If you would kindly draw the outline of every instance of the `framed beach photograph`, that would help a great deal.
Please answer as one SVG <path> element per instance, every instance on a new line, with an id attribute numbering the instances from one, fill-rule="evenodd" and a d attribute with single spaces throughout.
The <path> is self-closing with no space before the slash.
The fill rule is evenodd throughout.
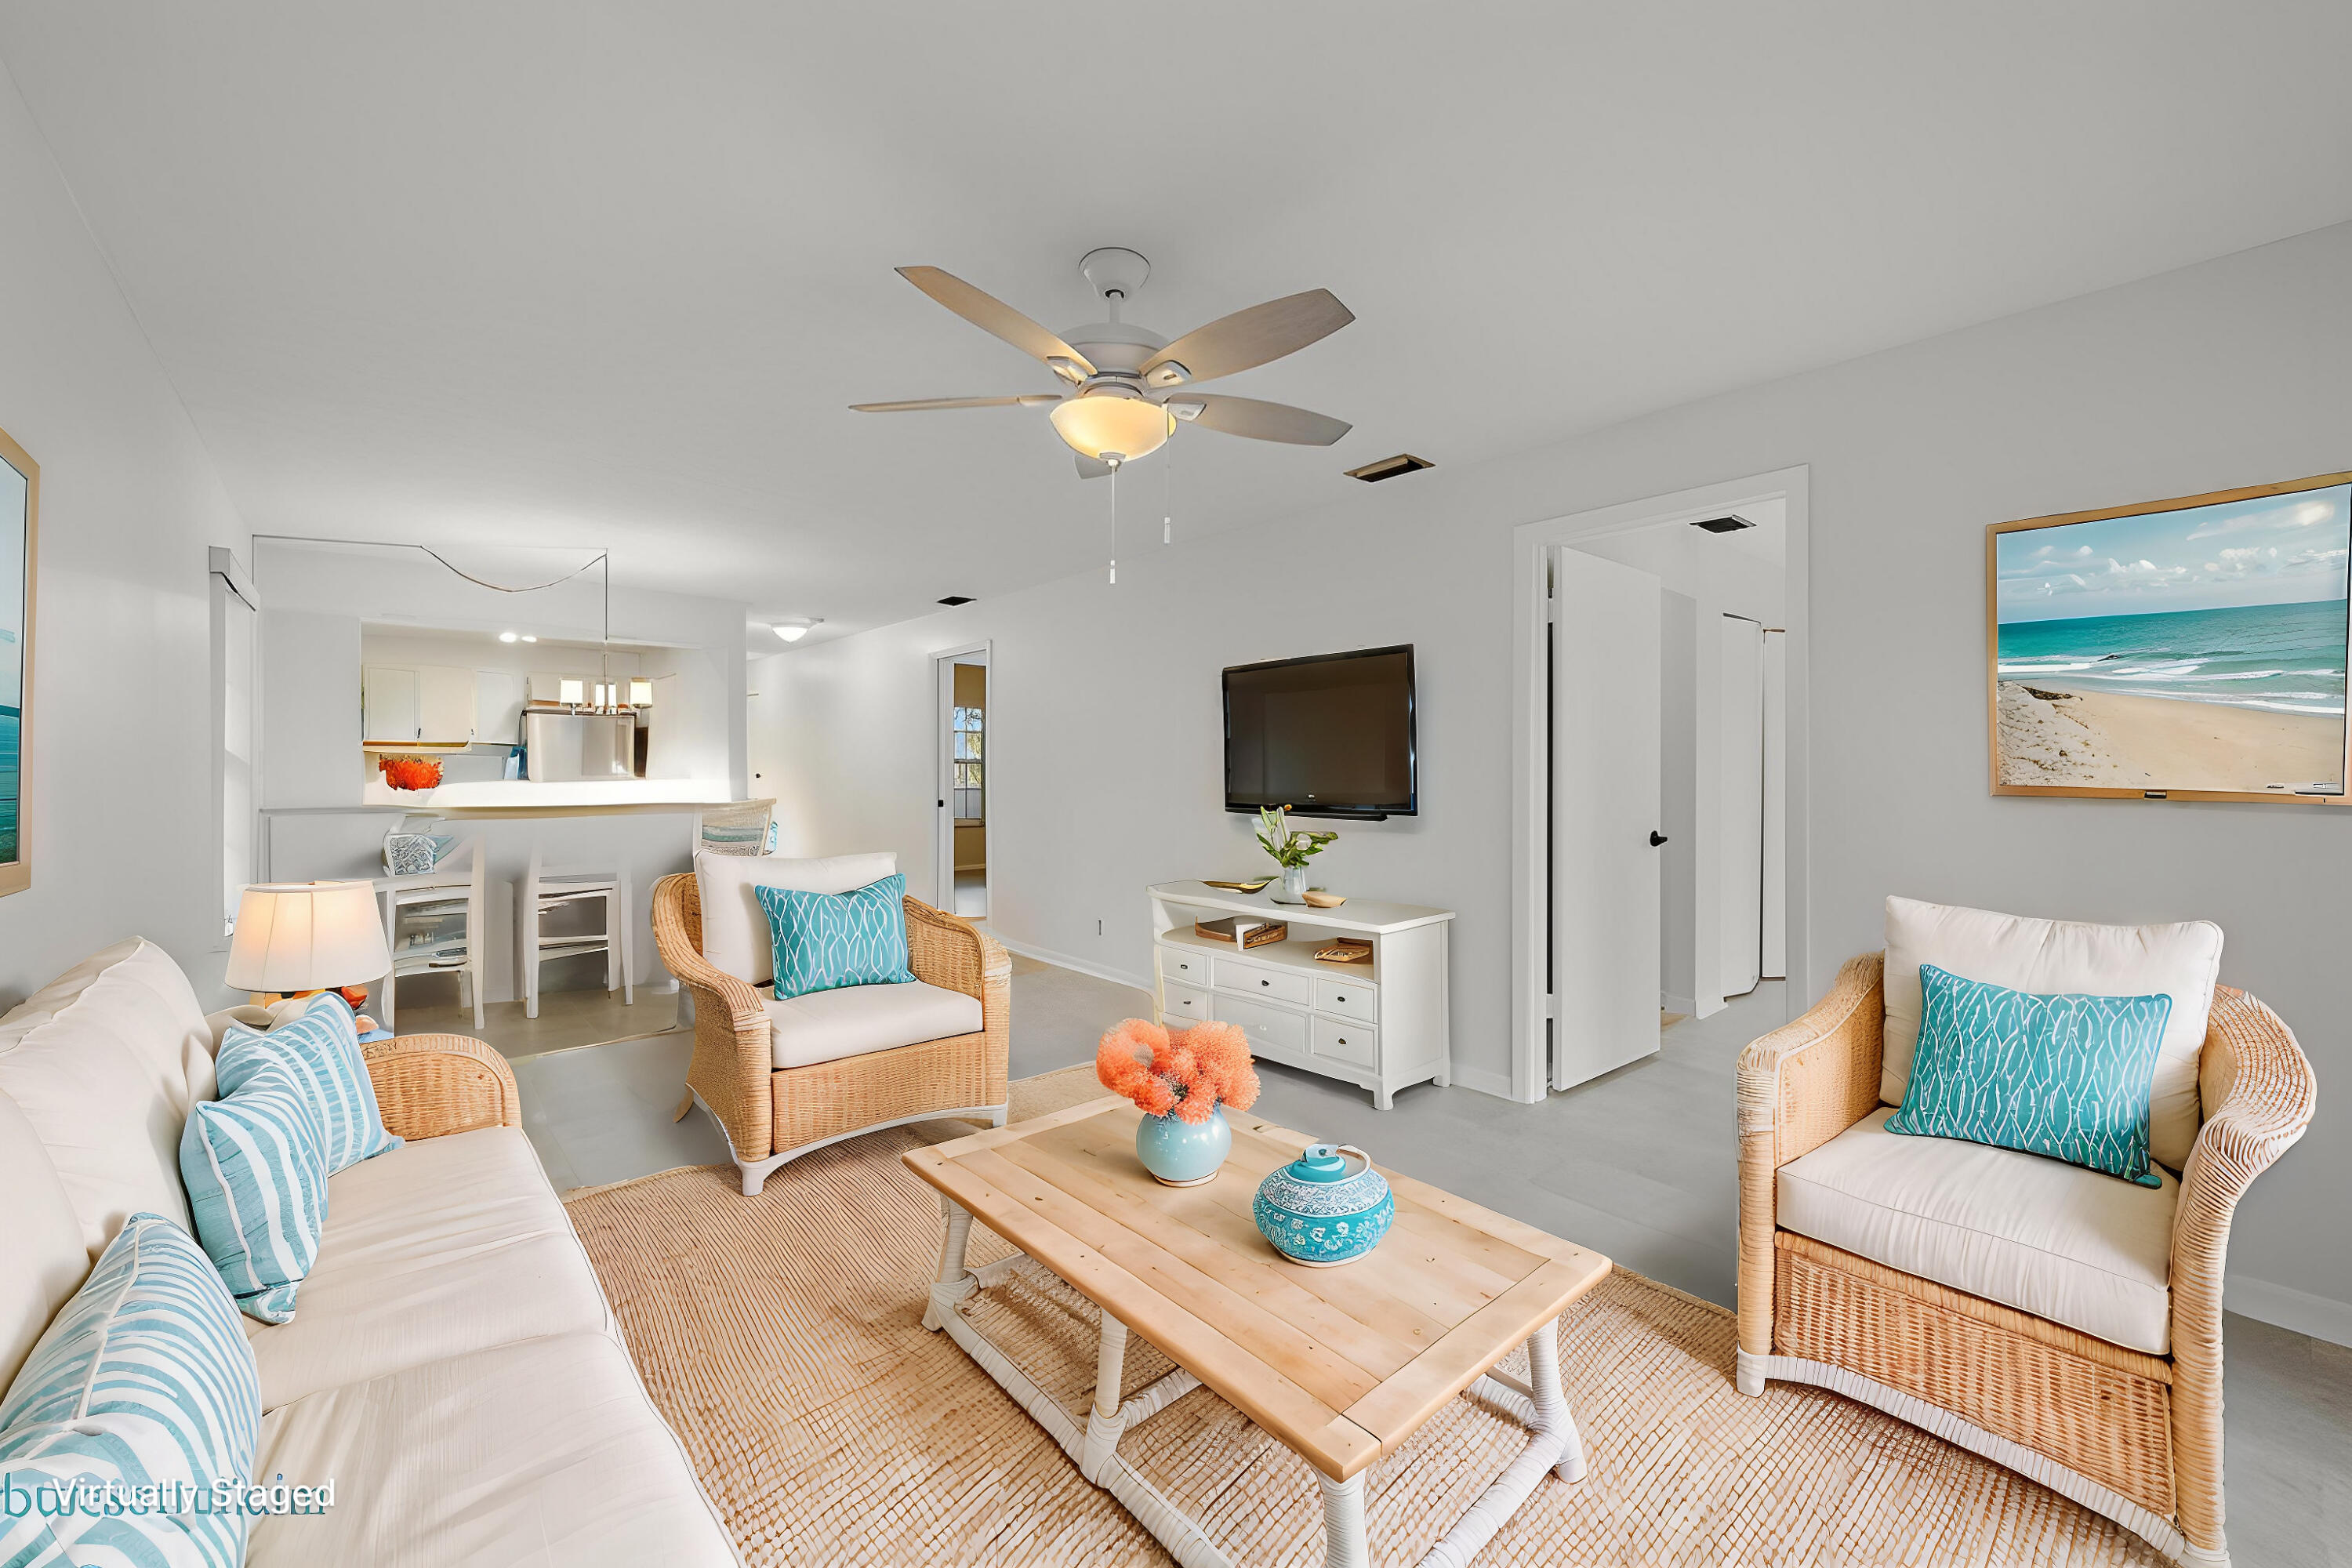
<path id="1" fill-rule="evenodd" d="M 36 553 L 39 493 L 39 468 L 5 431 L 0 431 L 0 896 L 29 888 L 30 869 L 23 829 L 25 760 L 31 700 Z"/>
<path id="2" fill-rule="evenodd" d="M 2347 595 L 2347 549 L 2352 549 L 2352 472 L 2168 500 L 1991 525 L 1987 540 L 1991 783 L 1993 794 L 2345 803 L 2347 756 L 2346 677 L 2352 616 Z"/>

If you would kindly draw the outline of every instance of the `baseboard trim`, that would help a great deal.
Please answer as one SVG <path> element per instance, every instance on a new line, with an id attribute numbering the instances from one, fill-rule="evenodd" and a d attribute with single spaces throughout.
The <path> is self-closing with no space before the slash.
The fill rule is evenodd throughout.
<path id="1" fill-rule="evenodd" d="M 1692 997 L 1667 994 L 1661 993 L 1661 1002 L 1663 1010 L 1683 1014 L 1688 1016 L 1696 1016 L 1697 1013 L 1697 1002 Z"/>
<path id="2" fill-rule="evenodd" d="M 2225 1282 L 2224 1306 L 2227 1310 L 2341 1346 L 2352 1347 L 2352 1305 L 2262 1279 L 2233 1274 Z"/>
<path id="3" fill-rule="evenodd" d="M 1453 1086 L 1464 1088 L 1508 1100 L 1513 1099 L 1509 1074 L 1474 1068 L 1466 1068 L 1457 1064 L 1451 1068 L 1451 1082 Z"/>
<path id="4" fill-rule="evenodd" d="M 1148 977 L 1078 959 L 1073 956 L 1028 942 L 1013 940 L 992 927 L 983 927 L 987 933 L 1011 952 L 1060 967 L 1150 993 L 1154 989 Z"/>

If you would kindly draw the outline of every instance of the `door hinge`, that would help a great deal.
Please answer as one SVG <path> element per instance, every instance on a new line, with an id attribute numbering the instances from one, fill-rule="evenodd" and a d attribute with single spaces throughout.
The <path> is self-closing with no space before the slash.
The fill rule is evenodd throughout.
<path id="1" fill-rule="evenodd" d="M 1561 602 L 1557 596 L 1547 595 L 1544 619 L 1549 624 L 1556 624 L 1560 620 Z"/>
<path id="2" fill-rule="evenodd" d="M 1542 1017 L 1547 1020 L 1556 1019 L 1559 1016 L 1558 1011 L 1558 999 L 1556 994 L 1547 993 L 1544 997 Z"/>

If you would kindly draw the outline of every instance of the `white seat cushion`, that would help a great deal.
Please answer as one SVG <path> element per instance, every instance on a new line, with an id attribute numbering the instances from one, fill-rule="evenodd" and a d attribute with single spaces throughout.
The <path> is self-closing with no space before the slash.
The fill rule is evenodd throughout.
<path id="1" fill-rule="evenodd" d="M 266 1517 L 254 1523 L 246 1568 L 311 1568 L 320 1564 L 369 1564 L 375 1568 L 735 1568 L 740 1561 L 673 1436 L 646 1395 L 624 1348 L 601 1334 L 561 1334 L 424 1364 L 396 1373 L 323 1390 L 264 1415 L 254 1473 L 294 1485 L 335 1482 L 333 1506 L 321 1515 Z"/>
<path id="2" fill-rule="evenodd" d="M 774 1066 L 778 1068 L 798 1068 L 898 1047 L 979 1032 L 982 1027 L 982 1008 L 978 997 L 919 982 L 841 987 L 782 1000 L 761 994 L 771 1020 Z"/>
<path id="3" fill-rule="evenodd" d="M 2168 1172 L 2156 1190 L 2053 1159 L 1955 1140 L 1890 1133 L 1883 1129 L 1892 1111 L 1879 1111 L 1776 1173 L 1777 1225 L 1894 1268 L 2054 1321 L 2123 1346 L 2157 1354 L 2169 1353 L 2168 1253 L 2179 1184 Z"/>
<path id="4" fill-rule="evenodd" d="M 525 1134 L 519 1129 L 498 1127 L 416 1141 L 345 1169 L 330 1179 L 327 1229 L 292 1321 L 275 1326 L 247 1321 L 266 1412 L 331 1386 L 375 1378 L 434 1361 L 549 1334 L 613 1331 L 604 1297 L 569 1220 Z"/>
<path id="5" fill-rule="evenodd" d="M 865 887 L 897 872 L 895 853 L 879 852 L 813 858 L 705 853 L 696 854 L 695 868 L 701 908 L 702 954 L 713 966 L 758 986 L 773 981 L 773 938 L 768 918 L 757 900 L 755 888 L 769 886 L 824 894 L 842 894 Z"/>
<path id="6" fill-rule="evenodd" d="M 2222 948 L 2222 931 L 2210 921 L 2118 926 L 2032 919 L 1891 897 L 1885 900 L 1885 1016 L 1881 1100 L 1889 1106 L 1902 1103 L 1916 1048 L 1923 1001 L 1919 966 L 1929 962 L 1955 975 L 2034 994 L 2144 995 L 2162 992 L 2172 999 L 2152 1084 L 2148 1145 L 2155 1160 L 2177 1172 L 2184 1165 L 2201 1121 L 2198 1069 Z"/>

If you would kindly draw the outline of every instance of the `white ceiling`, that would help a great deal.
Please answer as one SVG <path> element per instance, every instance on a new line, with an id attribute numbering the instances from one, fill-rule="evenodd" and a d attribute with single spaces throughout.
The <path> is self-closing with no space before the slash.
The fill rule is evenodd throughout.
<path id="1" fill-rule="evenodd" d="M 849 401 L 1052 390 L 1046 373 L 916 293 L 894 265 L 942 265 L 1058 330 L 1097 313 L 1074 263 L 1095 245 L 1135 247 L 1156 268 L 1129 315 L 1166 333 L 1302 288 L 1331 287 L 1360 318 L 1333 339 L 1220 386 L 1327 411 L 1358 428 L 1328 452 L 1185 431 L 1173 444 L 1178 518 L 1188 533 L 1240 525 L 1349 494 L 1339 470 L 1404 449 L 1454 466 L 2352 217 L 2352 5 L 2037 3 L 1672 6 L 1306 3 L 1147 6 L 527 3 L 342 6 L 0 0 L 4 57 L 253 529 L 369 538 L 611 546 L 616 581 L 748 599 L 754 614 L 824 616 L 811 642 L 1081 569 L 1103 555 L 1108 487 L 1080 482 L 1040 410 L 859 416 Z M 1124 479 L 1144 530 L 1166 465 L 1154 458 Z"/>

